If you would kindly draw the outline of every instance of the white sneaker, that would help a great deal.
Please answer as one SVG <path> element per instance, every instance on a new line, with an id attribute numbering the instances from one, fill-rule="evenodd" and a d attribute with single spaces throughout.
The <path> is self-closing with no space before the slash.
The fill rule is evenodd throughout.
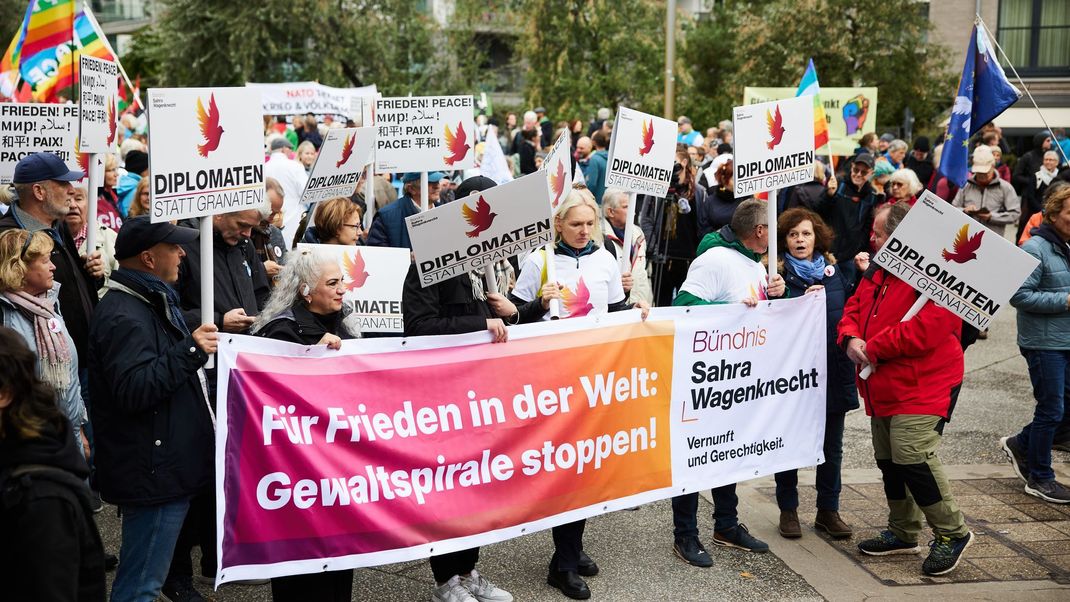
<path id="1" fill-rule="evenodd" d="M 513 596 L 508 592 L 498 587 L 489 581 L 475 570 L 472 570 L 469 576 L 461 576 L 460 581 L 461 585 L 479 602 L 513 602 Z"/>
<path id="2" fill-rule="evenodd" d="M 436 588 L 432 593 L 431 602 L 478 602 L 477 598 L 474 598 L 466 587 L 461 584 L 461 580 L 458 576 L 454 576 L 446 583 Z"/>

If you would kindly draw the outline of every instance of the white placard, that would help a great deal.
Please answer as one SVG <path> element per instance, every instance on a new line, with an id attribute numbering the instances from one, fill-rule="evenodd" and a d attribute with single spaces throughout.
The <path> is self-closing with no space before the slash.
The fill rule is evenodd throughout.
<path id="1" fill-rule="evenodd" d="M 404 248 L 314 244 L 298 243 L 297 249 L 309 249 L 319 254 L 336 258 L 343 275 L 343 282 L 346 288 L 343 298 L 343 316 L 355 315 L 362 333 L 392 332 L 399 333 L 404 331 L 402 296 L 405 278 L 411 262 L 410 251 Z"/>
<path id="2" fill-rule="evenodd" d="M 85 170 L 79 164 L 77 149 L 78 120 L 79 110 L 76 105 L 7 103 L 0 103 L 0 185 L 11 184 L 17 162 L 27 155 L 38 152 L 51 152 L 59 156 L 73 170 Z"/>
<path id="3" fill-rule="evenodd" d="M 614 187 L 625 191 L 662 197 L 666 195 L 669 187 L 675 155 L 677 125 L 672 121 L 621 106 L 618 111 L 609 152 L 605 183 L 607 188 Z"/>
<path id="4" fill-rule="evenodd" d="M 1037 259 L 930 192 L 926 190 L 921 197 L 882 247 L 874 256 L 873 261 L 935 302 L 981 330 L 988 328 L 991 321 L 1039 263 Z"/>
<path id="5" fill-rule="evenodd" d="M 410 172 L 423 172 L 470 169 L 475 163 L 475 139 L 474 104 L 472 96 L 435 96 L 419 97 L 378 98 L 375 107 L 376 140 L 375 169 L 378 173 L 405 171 Z"/>
<path id="6" fill-rule="evenodd" d="M 735 197 L 739 198 L 807 182 L 813 179 L 814 148 L 813 119 L 813 100 L 810 95 L 771 102 L 748 105 L 733 108 L 735 140 Z"/>
<path id="7" fill-rule="evenodd" d="M 151 183 L 151 220 L 155 222 L 220 214 L 259 207 L 265 202 L 263 129 L 259 92 L 249 88 L 175 88 L 171 89 L 150 89 L 148 93 L 148 115 L 150 126 L 149 152 Z"/>
<path id="8" fill-rule="evenodd" d="M 348 197 L 353 194 L 363 169 L 371 160 L 375 142 L 375 132 L 373 126 L 362 128 L 336 128 L 329 130 L 321 146 L 300 202 L 305 205 L 337 197 Z"/>
<path id="9" fill-rule="evenodd" d="M 406 222 L 422 286 L 427 286 L 531 250 L 554 240 L 544 171 L 540 171 L 513 181 L 406 218 Z"/>
<path id="10" fill-rule="evenodd" d="M 563 132 L 558 138 L 545 158 L 543 163 L 547 178 L 551 207 L 554 211 L 571 192 L 573 180 L 573 173 L 571 157 L 571 137 L 568 132 Z"/>
<path id="11" fill-rule="evenodd" d="M 119 71 L 115 62 L 80 54 L 79 90 L 80 116 L 79 123 L 79 137 L 80 151 L 86 153 L 104 153 L 111 152 L 115 149 L 117 123 L 116 119 Z"/>
<path id="12" fill-rule="evenodd" d="M 335 88 L 314 82 L 291 82 L 289 83 L 248 83 L 247 86 L 254 87 L 261 92 L 262 110 L 263 115 L 290 115 L 311 113 L 316 114 L 342 115 L 354 120 L 359 125 L 370 125 L 371 121 L 368 117 L 377 94 L 376 85 L 354 88 Z"/>

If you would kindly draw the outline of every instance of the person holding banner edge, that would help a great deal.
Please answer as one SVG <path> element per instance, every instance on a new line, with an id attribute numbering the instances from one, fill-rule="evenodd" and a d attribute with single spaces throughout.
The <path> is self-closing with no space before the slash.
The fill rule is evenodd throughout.
<path id="1" fill-rule="evenodd" d="M 929 554 L 921 567 L 924 574 L 932 576 L 947 574 L 956 568 L 964 551 L 974 540 L 951 493 L 950 483 L 936 454 L 946 424 L 950 419 L 962 383 L 964 366 L 961 338 L 962 319 L 934 303 L 927 303 L 912 319 L 901 321 L 920 296 L 912 286 L 873 264 L 864 273 L 855 293 L 848 301 L 838 328 L 838 341 L 857 368 L 871 367 L 869 378 L 856 380 L 870 418 L 875 460 L 882 474 L 889 511 L 888 526 L 880 534 L 857 544 L 863 554 L 877 556 L 919 553 L 918 538 L 925 519 L 934 531 Z M 879 250 L 909 211 L 909 203 L 902 202 L 881 207 L 874 214 L 872 244 Z"/>
<path id="2" fill-rule="evenodd" d="M 784 279 L 778 274 L 768 277 L 760 257 L 767 252 L 770 232 L 767 220 L 767 202 L 748 198 L 736 208 L 730 225 L 705 236 L 697 249 L 698 256 L 690 265 L 687 276 L 673 302 L 674 306 L 705 305 L 723 303 L 743 303 L 754 308 L 760 300 L 782 297 L 786 291 Z M 748 529 L 738 521 L 736 485 L 732 483 L 711 490 L 714 504 L 714 545 L 761 553 L 768 552 L 768 545 L 750 534 Z M 697 513 L 699 495 L 697 491 L 672 498 L 674 530 L 674 554 L 693 566 L 707 568 L 713 566 L 713 561 L 699 539 Z"/>

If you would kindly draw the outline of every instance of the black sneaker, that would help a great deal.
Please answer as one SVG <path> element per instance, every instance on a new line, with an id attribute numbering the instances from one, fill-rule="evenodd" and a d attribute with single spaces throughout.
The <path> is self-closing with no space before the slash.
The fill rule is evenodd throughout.
<path id="1" fill-rule="evenodd" d="M 1052 445 L 1052 450 L 1057 451 L 1070 452 L 1070 440 L 1061 440 L 1059 441 L 1054 441 Z"/>
<path id="2" fill-rule="evenodd" d="M 741 523 L 732 529 L 727 531 L 715 531 L 713 541 L 715 545 L 735 548 L 758 553 L 764 553 L 769 551 L 769 546 L 764 542 L 750 535 L 748 529 Z"/>
<path id="3" fill-rule="evenodd" d="M 972 544 L 974 537 L 971 531 L 964 536 L 960 538 L 952 538 L 937 536 L 930 544 L 930 552 L 923 564 L 922 569 L 924 574 L 932 576 L 944 575 L 955 569 L 965 549 Z"/>
<path id="4" fill-rule="evenodd" d="M 673 548 L 675 554 L 690 565 L 702 568 L 710 568 L 713 564 L 712 559 L 697 537 L 687 537 L 685 538 L 678 538 L 674 541 Z"/>
<path id="5" fill-rule="evenodd" d="M 187 579 L 180 579 L 176 581 L 165 583 L 161 589 L 161 598 L 167 602 L 206 602 L 205 598 L 193 587 L 191 578 Z"/>
<path id="6" fill-rule="evenodd" d="M 858 548 L 862 553 L 873 556 L 881 556 L 897 554 L 915 554 L 921 551 L 920 546 L 916 543 L 906 542 L 900 539 L 889 530 L 885 530 L 873 538 L 862 541 L 858 544 Z"/>
<path id="7" fill-rule="evenodd" d="M 1001 447 L 1009 460 L 1016 475 L 1024 482 L 1028 480 L 1029 471 L 1028 466 L 1028 462 L 1023 451 L 1017 441 L 1017 436 L 1001 437 L 1000 442 Z"/>
<path id="8" fill-rule="evenodd" d="M 92 511 L 95 514 L 99 513 L 103 510 L 104 506 L 101 496 L 99 492 L 91 489 L 90 503 Z"/>
<path id="9" fill-rule="evenodd" d="M 1060 483 L 1053 479 L 1045 482 L 1039 482 L 1030 477 L 1025 487 L 1025 493 L 1052 503 L 1061 504 L 1066 504 L 1070 503 L 1070 491 Z"/>

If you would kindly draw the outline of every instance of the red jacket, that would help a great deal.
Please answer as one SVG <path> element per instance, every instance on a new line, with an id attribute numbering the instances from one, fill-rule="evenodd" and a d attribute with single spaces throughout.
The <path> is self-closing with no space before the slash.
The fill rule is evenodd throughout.
<path id="1" fill-rule="evenodd" d="M 866 352 L 877 364 L 876 371 L 866 380 L 857 379 L 858 389 L 864 400 L 867 415 L 881 417 L 905 414 L 935 415 L 949 419 L 964 373 L 964 359 L 960 341 L 962 320 L 949 311 L 931 302 L 927 303 L 916 316 L 905 322 L 899 322 L 920 295 L 910 285 L 879 268 L 867 273 L 846 305 L 839 325 L 837 342 L 842 345 L 846 337 L 856 337 L 866 341 Z"/>

